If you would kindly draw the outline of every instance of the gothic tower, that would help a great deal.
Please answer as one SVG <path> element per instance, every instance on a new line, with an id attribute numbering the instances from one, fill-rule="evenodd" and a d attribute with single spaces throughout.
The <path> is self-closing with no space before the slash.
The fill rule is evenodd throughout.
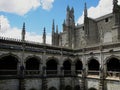
<path id="1" fill-rule="evenodd" d="M 52 45 L 55 45 L 55 28 L 54 21 L 53 19 L 52 28 Z"/>
<path id="2" fill-rule="evenodd" d="M 67 32 L 67 37 L 66 42 L 68 43 L 66 43 L 68 47 L 73 48 L 74 48 L 75 38 L 75 30 L 74 32 L 75 27 L 74 14 L 74 9 L 72 6 L 71 10 L 68 5 L 67 7 L 67 11 L 66 9 L 67 13 L 66 16 L 66 20 L 64 20 L 63 27 L 63 32 Z"/>
<path id="3" fill-rule="evenodd" d="M 58 25 L 56 25 L 56 32 L 55 30 L 55 26 L 54 21 L 53 19 L 52 30 L 52 45 L 59 46 L 59 36 L 58 29 Z"/>
<path id="4" fill-rule="evenodd" d="M 84 13 L 84 25 L 85 37 L 86 45 L 91 45 L 95 44 L 99 42 L 99 35 L 97 22 L 95 20 L 88 17 L 87 6 L 85 2 Z"/>

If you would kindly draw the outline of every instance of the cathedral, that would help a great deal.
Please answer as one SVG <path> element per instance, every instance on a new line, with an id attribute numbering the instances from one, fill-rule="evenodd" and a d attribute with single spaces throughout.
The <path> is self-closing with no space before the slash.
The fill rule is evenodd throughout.
<path id="1" fill-rule="evenodd" d="M 55 24 L 53 19 L 52 28 L 52 45 L 46 44 L 46 31 L 44 27 L 43 34 L 43 43 L 37 43 L 25 40 L 26 30 L 24 22 L 21 35 L 22 38 L 19 40 L 10 38 L 0 37 L 0 90 L 120 90 L 120 5 L 118 5 L 118 0 L 113 0 L 113 8 L 112 13 L 105 15 L 95 19 L 88 17 L 87 6 L 85 2 L 84 11 L 84 23 L 79 25 L 75 25 L 74 14 L 74 8 L 67 7 L 66 12 L 66 18 L 63 22 L 63 31 L 59 33 L 57 25 L 55 29 Z"/>
<path id="2" fill-rule="evenodd" d="M 67 47 L 74 49 L 83 48 L 87 46 L 96 45 L 114 42 L 118 42 L 120 38 L 120 34 L 119 30 L 120 22 L 120 6 L 118 5 L 116 0 L 114 0 L 113 5 L 113 12 L 109 14 L 105 15 L 95 19 L 93 19 L 89 17 L 88 16 L 86 3 L 85 2 L 84 13 L 84 24 L 79 25 L 75 25 L 74 14 L 74 8 L 72 8 L 70 9 L 68 5 L 66 12 L 66 18 L 63 23 L 63 31 L 62 33 L 58 33 L 58 29 L 56 26 L 56 33 L 55 31 L 54 22 L 53 20 L 52 31 L 52 45 Z"/>

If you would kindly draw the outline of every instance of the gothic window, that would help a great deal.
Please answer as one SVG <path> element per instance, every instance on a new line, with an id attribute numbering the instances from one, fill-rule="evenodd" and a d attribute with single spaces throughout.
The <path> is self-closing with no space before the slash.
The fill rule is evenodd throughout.
<path id="1" fill-rule="evenodd" d="M 108 60 L 107 65 L 107 70 L 110 71 L 120 71 L 120 61 L 119 60 L 115 58 L 112 58 Z"/>
<path id="2" fill-rule="evenodd" d="M 77 60 L 75 64 L 76 71 L 77 70 L 82 70 L 82 68 L 83 66 L 81 61 L 79 60 Z"/>
<path id="3" fill-rule="evenodd" d="M 51 75 L 49 74 L 57 74 L 57 61 L 53 59 L 49 60 L 46 64 L 46 66 L 47 74 Z"/>
<path id="4" fill-rule="evenodd" d="M 10 56 L 6 56 L 0 59 L 0 74 L 5 75 L 12 75 L 17 74 L 17 69 L 18 59 L 13 56 L 9 55 Z M 8 70 L 8 71 L 7 72 L 7 70 Z"/>
<path id="5" fill-rule="evenodd" d="M 109 18 L 107 18 L 106 17 L 105 22 L 109 22 Z"/>
<path id="6" fill-rule="evenodd" d="M 39 63 L 40 63 L 36 58 L 32 57 L 33 58 L 29 58 L 26 62 L 26 70 L 39 70 Z"/>
<path id="7" fill-rule="evenodd" d="M 99 71 L 99 62 L 97 60 L 93 59 L 91 59 L 88 63 L 88 69 L 91 70 Z"/>
<path id="8" fill-rule="evenodd" d="M 64 61 L 63 66 L 65 76 L 66 75 L 71 75 L 71 62 L 69 60 L 65 60 L 67 61 Z"/>

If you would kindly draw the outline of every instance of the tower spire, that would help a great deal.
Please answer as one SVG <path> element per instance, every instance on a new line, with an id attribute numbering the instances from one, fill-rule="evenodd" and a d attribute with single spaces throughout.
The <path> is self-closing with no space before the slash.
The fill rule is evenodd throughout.
<path id="1" fill-rule="evenodd" d="M 53 18 L 52 28 L 52 32 L 55 32 L 55 27 L 54 20 Z"/>
<path id="2" fill-rule="evenodd" d="M 52 27 L 52 45 L 56 44 L 55 43 L 55 27 L 54 20 L 53 18 Z"/>
<path id="3" fill-rule="evenodd" d="M 87 9 L 87 5 L 85 1 L 84 10 L 84 17 L 87 17 L 88 15 Z"/>
<path id="4" fill-rule="evenodd" d="M 56 25 L 56 32 L 58 35 L 58 25 Z"/>
<path id="5" fill-rule="evenodd" d="M 119 0 L 113 0 L 113 5 L 117 5 L 118 1 Z"/>
<path id="6" fill-rule="evenodd" d="M 43 44 L 46 44 L 46 30 L 44 26 L 43 35 Z"/>
<path id="7" fill-rule="evenodd" d="M 25 22 L 23 23 L 22 34 L 22 41 L 25 41 Z"/>

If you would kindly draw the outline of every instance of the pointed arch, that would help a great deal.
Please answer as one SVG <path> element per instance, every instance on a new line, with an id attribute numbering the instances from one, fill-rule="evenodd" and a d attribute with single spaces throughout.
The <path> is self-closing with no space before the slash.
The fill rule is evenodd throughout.
<path id="1" fill-rule="evenodd" d="M 20 62 L 21 60 L 18 56 L 12 53 L 6 53 L 8 54 L 4 54 L 0 55 L 0 59 L 4 58 L 2 57 L 10 56 L 15 57 L 17 60 L 17 62 Z"/>
<path id="2" fill-rule="evenodd" d="M 47 75 L 56 75 L 57 74 L 58 64 L 59 63 L 57 58 L 53 57 L 49 57 L 46 61 L 46 71 Z"/>
<path id="3" fill-rule="evenodd" d="M 46 60 L 47 63 L 49 60 L 55 60 L 55 61 L 59 66 L 59 59 L 53 56 L 52 57 L 48 57 Z"/>
<path id="4" fill-rule="evenodd" d="M 97 58 L 96 57 L 92 57 L 88 59 L 88 70 L 94 70 L 98 71 L 99 69 L 100 64 Z"/>
<path id="5" fill-rule="evenodd" d="M 63 65 L 64 75 L 71 75 L 71 69 L 72 61 L 68 59 L 66 59 L 63 63 Z"/>
<path id="6" fill-rule="evenodd" d="M 83 62 L 79 59 L 77 59 L 74 61 L 75 65 L 75 70 L 82 70 L 83 68 Z"/>
<path id="7" fill-rule="evenodd" d="M 26 61 L 32 58 L 35 58 L 40 64 L 42 62 L 40 57 L 35 55 L 31 55 L 25 58 L 25 64 L 26 62 Z"/>
<path id="8" fill-rule="evenodd" d="M 104 64 L 107 64 L 111 58 L 115 58 L 119 60 L 120 60 L 120 57 L 115 55 L 112 55 L 107 57 L 106 56 Z"/>

